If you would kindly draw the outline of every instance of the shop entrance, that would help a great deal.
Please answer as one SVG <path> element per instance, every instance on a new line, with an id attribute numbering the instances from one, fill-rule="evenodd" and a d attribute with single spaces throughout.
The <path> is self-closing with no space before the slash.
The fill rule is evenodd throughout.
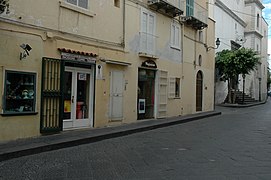
<path id="1" fill-rule="evenodd" d="M 203 87 L 203 75 L 201 71 L 200 70 L 197 74 L 196 85 L 196 111 L 202 111 L 202 101 L 203 91 L 202 93 Z"/>
<path id="2" fill-rule="evenodd" d="M 91 69 L 80 68 L 76 67 L 65 67 L 64 78 L 64 96 L 63 128 L 65 129 L 85 127 L 92 127 L 93 125 L 93 97 L 93 80 L 94 82 L 92 71 Z"/>
<path id="3" fill-rule="evenodd" d="M 143 119 L 147 119 L 154 118 L 154 114 L 155 94 L 155 75 L 156 71 L 151 69 L 139 68 L 138 77 L 138 112 L 137 110 L 138 116 L 138 120 Z"/>

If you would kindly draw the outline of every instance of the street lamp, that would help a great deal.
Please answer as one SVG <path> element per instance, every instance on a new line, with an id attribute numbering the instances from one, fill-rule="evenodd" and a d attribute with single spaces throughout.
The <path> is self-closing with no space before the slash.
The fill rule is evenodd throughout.
<path id="1" fill-rule="evenodd" d="M 216 47 L 209 46 L 208 48 L 207 44 L 204 44 L 204 45 L 206 49 L 206 51 L 208 51 L 212 49 L 217 49 L 220 45 L 220 41 L 218 37 L 216 40 Z"/>

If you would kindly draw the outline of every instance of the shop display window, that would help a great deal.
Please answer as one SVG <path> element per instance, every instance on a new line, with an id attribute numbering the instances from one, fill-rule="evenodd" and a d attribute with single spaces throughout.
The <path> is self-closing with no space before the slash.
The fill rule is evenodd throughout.
<path id="1" fill-rule="evenodd" d="M 6 71 L 5 78 L 4 98 L 3 101 L 4 104 L 3 109 L 3 113 L 6 114 L 23 114 L 27 113 L 27 114 L 36 112 L 35 111 L 36 95 L 36 73 L 32 73 L 13 71 Z"/>

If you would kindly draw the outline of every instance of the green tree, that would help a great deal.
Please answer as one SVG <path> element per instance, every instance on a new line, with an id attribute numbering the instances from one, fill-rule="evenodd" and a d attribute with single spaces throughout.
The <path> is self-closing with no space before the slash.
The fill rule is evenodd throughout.
<path id="1" fill-rule="evenodd" d="M 228 102 L 231 103 L 235 103 L 235 98 L 236 96 L 234 92 L 233 97 L 232 95 L 232 91 L 233 89 L 236 93 L 238 80 L 239 75 L 241 75 L 245 76 L 245 75 L 250 73 L 250 71 L 254 70 L 259 62 L 259 58 L 257 52 L 251 49 L 243 48 L 239 48 L 241 49 L 233 50 L 221 50 L 223 51 L 217 53 L 216 58 L 216 69 L 218 70 L 219 74 L 223 80 L 227 80 L 228 84 Z"/>

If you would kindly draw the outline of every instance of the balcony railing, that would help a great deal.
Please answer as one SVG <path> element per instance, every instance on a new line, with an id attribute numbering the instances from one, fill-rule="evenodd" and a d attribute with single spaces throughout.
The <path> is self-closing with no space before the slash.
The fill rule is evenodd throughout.
<path id="1" fill-rule="evenodd" d="M 181 2 L 178 4 L 173 4 L 169 2 L 166 0 L 148 0 L 148 4 L 150 8 L 162 14 L 172 17 L 174 17 L 182 15 L 184 11 L 184 4 L 185 3 Z"/>
<path id="2" fill-rule="evenodd" d="M 208 13 L 207 9 L 194 2 L 194 3 L 189 5 L 189 4 L 186 3 L 186 13 L 184 19 L 187 24 L 192 26 L 193 28 L 198 29 L 202 29 L 207 27 Z M 185 0 L 184 2 L 186 2 Z"/>
<path id="3" fill-rule="evenodd" d="M 156 48 L 156 41 L 157 37 L 155 35 L 143 32 L 140 32 L 140 41 L 139 56 L 149 57 L 152 58 L 157 59 L 155 54 Z"/>

